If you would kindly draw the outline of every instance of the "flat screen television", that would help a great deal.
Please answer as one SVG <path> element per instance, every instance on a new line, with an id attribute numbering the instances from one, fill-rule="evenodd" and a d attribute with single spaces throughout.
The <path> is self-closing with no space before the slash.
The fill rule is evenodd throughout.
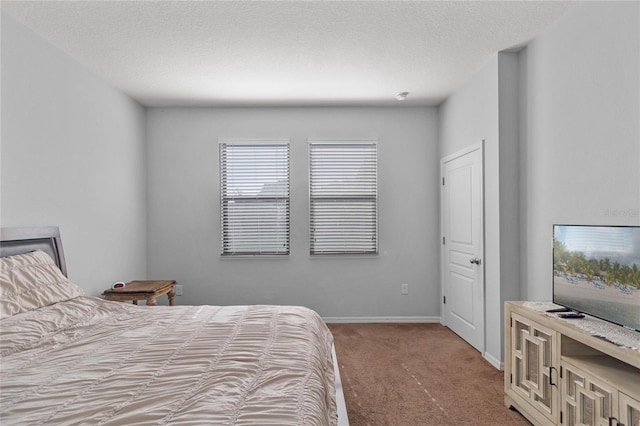
<path id="1" fill-rule="evenodd" d="M 569 309 L 603 319 L 619 325 L 640 331 L 640 226 L 596 226 L 574 225 L 553 225 L 553 302 Z"/>

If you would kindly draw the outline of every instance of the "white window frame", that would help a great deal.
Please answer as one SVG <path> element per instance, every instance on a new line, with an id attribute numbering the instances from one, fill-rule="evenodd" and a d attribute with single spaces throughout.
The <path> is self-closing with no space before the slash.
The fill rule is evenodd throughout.
<path id="1" fill-rule="evenodd" d="M 290 253 L 290 225 L 291 221 L 290 192 L 290 139 L 220 139 L 219 144 L 220 214 L 221 238 L 221 257 L 287 257 Z M 240 195 L 231 195 L 228 184 L 234 185 L 228 174 L 229 161 L 227 147 L 232 146 L 263 147 L 269 145 L 286 146 L 286 164 L 285 168 L 267 169 L 262 164 L 262 169 L 267 175 L 258 175 L 255 183 L 250 181 L 251 173 L 261 168 L 250 170 L 246 168 L 251 165 L 246 163 L 242 178 L 246 181 L 240 184 L 237 177 L 235 182 L 236 190 L 240 186 L 248 187 L 248 194 Z M 256 240 L 249 240 L 247 246 L 253 246 L 253 249 L 243 248 L 241 243 L 235 242 L 232 237 L 234 224 L 230 223 L 229 212 L 231 203 L 246 203 L 247 206 L 252 205 L 258 206 L 262 203 L 273 203 L 273 208 L 278 209 L 285 208 L 284 232 L 280 230 L 282 225 L 278 214 L 271 215 L 271 227 L 262 227 L 259 219 L 251 225 L 256 227 L 255 232 Z M 270 177 L 274 177 L 286 171 L 286 180 L 283 193 L 262 196 L 257 193 L 250 194 L 257 189 L 249 187 L 263 185 Z M 269 240 L 271 238 L 281 239 L 283 245 L 281 249 L 277 249 Z M 262 239 L 258 234 L 263 230 L 272 235 Z M 272 182 L 276 184 L 275 191 L 280 190 L 278 180 Z M 239 239 L 246 238 L 246 234 L 237 238 Z M 243 213 L 251 215 L 250 210 Z M 276 173 L 272 176 L 268 176 L 269 173 Z"/>
<path id="2" fill-rule="evenodd" d="M 308 139 L 309 185 L 309 249 L 311 257 L 352 255 L 363 256 L 377 256 L 379 251 L 379 235 L 378 224 L 379 214 L 377 182 L 378 170 L 378 141 L 374 139 L 360 139 L 356 140 L 342 139 L 333 140 L 327 139 Z M 313 147 L 321 145 L 333 145 L 337 151 L 341 145 L 353 148 L 359 145 L 373 147 L 373 152 L 361 152 L 363 162 L 366 156 L 373 154 L 367 161 L 373 161 L 373 177 L 370 169 L 361 180 L 343 184 L 335 192 L 313 188 L 318 185 L 322 179 L 326 180 L 327 174 L 336 173 L 335 180 L 345 183 L 344 176 L 352 176 L 355 169 L 349 170 L 343 167 L 341 172 L 338 167 L 333 170 L 323 169 L 324 178 L 320 178 L 318 174 L 318 158 L 314 157 Z M 342 222 L 339 217 L 331 230 L 330 216 L 340 210 L 339 204 L 344 205 L 348 214 L 352 218 L 361 214 L 365 229 L 369 223 L 366 239 L 370 235 L 372 243 L 368 243 L 359 236 L 355 226 L 349 224 L 349 220 Z M 325 242 L 317 242 L 324 238 L 317 230 L 319 220 L 324 221 L 329 230 L 324 237 Z M 369 204 L 373 211 L 368 213 L 359 213 L 353 203 L 364 205 Z M 325 206 L 333 212 L 323 215 L 317 207 L 319 200 L 325 200 Z M 335 242 L 331 242 L 330 234 L 342 236 L 335 238 Z M 366 191 L 360 191 L 356 188 L 363 184 Z M 334 204 L 337 208 L 327 206 Z M 352 209 L 348 210 L 350 202 Z M 350 235 L 345 240 L 344 235 Z"/>

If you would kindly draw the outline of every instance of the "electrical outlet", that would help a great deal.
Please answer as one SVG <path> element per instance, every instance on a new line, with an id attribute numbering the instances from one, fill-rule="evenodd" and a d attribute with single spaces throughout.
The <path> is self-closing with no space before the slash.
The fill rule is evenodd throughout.
<path id="1" fill-rule="evenodd" d="M 176 296 L 182 296 L 183 294 L 183 285 L 175 285 L 174 287 L 174 291 Z"/>
<path id="2" fill-rule="evenodd" d="M 409 290 L 408 288 L 408 284 L 404 283 L 402 284 L 401 285 L 401 294 L 404 295 L 408 295 Z"/>

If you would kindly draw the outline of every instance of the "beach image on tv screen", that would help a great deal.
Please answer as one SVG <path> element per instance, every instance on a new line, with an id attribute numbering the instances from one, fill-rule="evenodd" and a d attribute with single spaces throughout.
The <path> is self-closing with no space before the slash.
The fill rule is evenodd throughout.
<path id="1" fill-rule="evenodd" d="M 638 330 L 640 330 L 640 227 L 555 225 L 553 244 L 553 294 L 554 302 L 578 311 Z"/>

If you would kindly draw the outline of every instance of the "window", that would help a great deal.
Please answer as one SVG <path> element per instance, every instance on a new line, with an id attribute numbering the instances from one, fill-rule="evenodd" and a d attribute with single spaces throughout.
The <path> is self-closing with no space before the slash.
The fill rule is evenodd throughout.
<path id="1" fill-rule="evenodd" d="M 309 141 L 310 216 L 310 251 L 311 255 L 336 254 L 378 254 L 377 218 L 377 143 L 373 141 L 347 141 L 341 142 Z"/>
<path id="2" fill-rule="evenodd" d="M 222 255 L 288 255 L 290 244 L 289 157 L 289 141 L 233 142 L 220 142 L 221 225 L 222 241 Z"/>

